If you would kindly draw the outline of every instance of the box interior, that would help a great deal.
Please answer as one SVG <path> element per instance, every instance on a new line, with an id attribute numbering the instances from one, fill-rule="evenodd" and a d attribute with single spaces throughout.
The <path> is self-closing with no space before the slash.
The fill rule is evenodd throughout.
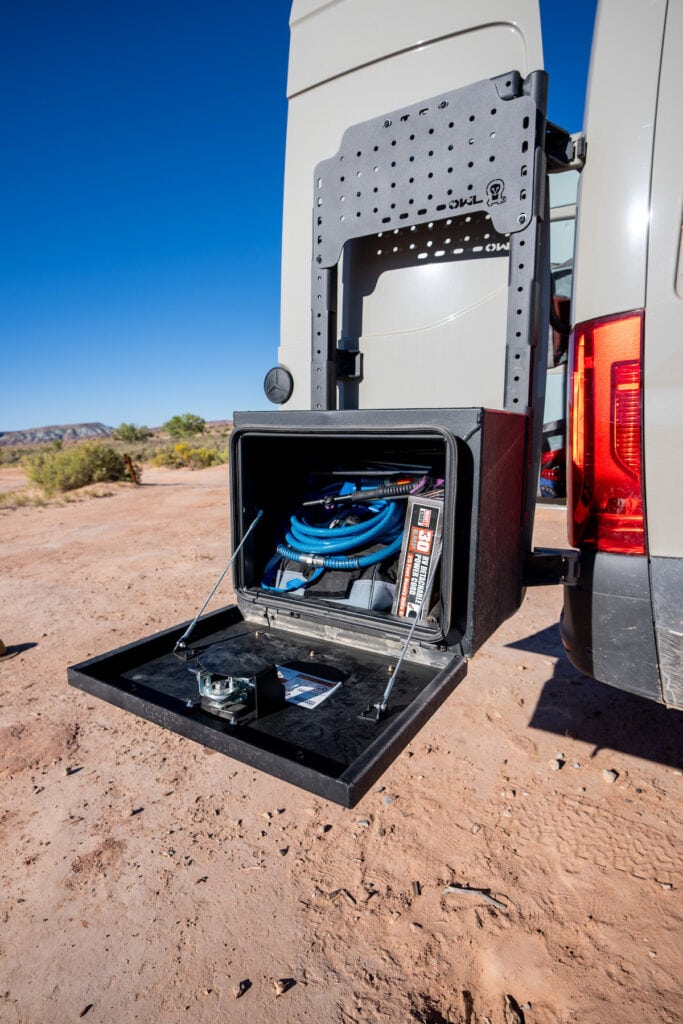
<path id="1" fill-rule="evenodd" d="M 431 601 L 426 602 L 419 623 L 419 631 L 441 636 L 447 634 L 453 609 L 452 576 L 456 481 L 456 441 L 443 432 L 360 434 L 299 434 L 274 430 L 267 432 L 245 430 L 236 438 L 233 474 L 235 545 L 243 538 L 260 509 L 264 515 L 247 540 L 235 568 L 235 587 L 240 599 L 295 609 L 302 616 L 326 615 L 341 623 L 361 620 L 366 626 L 405 632 L 413 620 L 398 617 L 387 602 L 394 597 L 400 552 L 363 573 L 325 571 L 312 586 L 288 591 L 271 589 L 267 585 L 304 577 L 312 569 L 294 564 L 285 578 L 277 575 L 281 562 L 276 556 L 277 546 L 284 541 L 293 513 L 313 522 L 323 514 L 320 508 L 302 508 L 303 501 L 337 481 L 364 481 L 368 486 L 375 479 L 404 479 L 407 474 L 440 482 L 444 498 L 444 544 L 441 563 L 434 572 Z M 398 501 L 402 516 L 408 508 L 407 499 Z M 366 576 L 361 585 L 357 586 L 358 575 Z"/>

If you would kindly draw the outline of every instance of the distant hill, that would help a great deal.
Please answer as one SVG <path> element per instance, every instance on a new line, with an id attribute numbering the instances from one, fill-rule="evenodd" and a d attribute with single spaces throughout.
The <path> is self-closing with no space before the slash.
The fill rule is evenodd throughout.
<path id="1" fill-rule="evenodd" d="M 52 442 L 56 440 L 65 441 L 70 441 L 94 438 L 106 438 L 113 434 L 113 428 L 100 423 L 81 423 L 79 424 L 46 426 L 18 431 L 0 432 L 0 447 L 18 446 Z"/>

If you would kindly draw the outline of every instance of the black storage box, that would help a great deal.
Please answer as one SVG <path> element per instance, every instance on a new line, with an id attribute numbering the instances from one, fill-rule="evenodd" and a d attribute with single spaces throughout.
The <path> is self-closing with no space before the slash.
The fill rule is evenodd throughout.
<path id="1" fill-rule="evenodd" d="M 231 450 L 233 542 L 236 546 L 262 508 L 262 520 L 248 537 L 234 568 L 238 604 L 201 619 L 190 641 L 197 659 L 207 668 L 230 675 L 251 675 L 273 665 L 292 665 L 342 684 L 314 710 L 287 703 L 261 718 L 235 727 L 197 705 L 196 659 L 179 660 L 172 651 L 186 624 L 69 669 L 71 683 L 174 731 L 349 807 L 356 802 L 464 676 L 466 659 L 519 605 L 522 593 L 521 520 L 526 417 L 481 409 L 237 414 Z M 355 467 L 362 460 L 432 464 L 445 481 L 444 535 L 437 616 L 416 624 L 385 713 L 379 720 L 361 717 L 363 710 L 380 700 L 413 623 L 388 614 L 348 607 L 321 598 L 269 593 L 259 586 L 264 567 L 272 552 L 278 525 L 307 473 L 321 466 Z"/>

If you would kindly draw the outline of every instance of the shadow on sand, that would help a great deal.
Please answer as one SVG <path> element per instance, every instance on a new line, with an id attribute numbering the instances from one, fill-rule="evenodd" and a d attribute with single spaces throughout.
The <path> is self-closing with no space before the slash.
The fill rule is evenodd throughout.
<path id="1" fill-rule="evenodd" d="M 10 645 L 6 645 L 6 653 L 0 657 L 0 663 L 19 654 L 38 646 L 37 642 L 25 642 L 25 643 Z"/>
<path id="2" fill-rule="evenodd" d="M 558 658 L 553 676 L 546 682 L 529 724 L 533 728 L 560 735 L 566 735 L 593 744 L 592 758 L 605 748 L 679 768 L 683 767 L 683 712 L 669 709 L 651 700 L 628 693 L 585 676 L 572 666 L 567 658 L 561 643 L 558 625 L 554 625 L 507 646 L 512 648 L 530 651 Z"/>

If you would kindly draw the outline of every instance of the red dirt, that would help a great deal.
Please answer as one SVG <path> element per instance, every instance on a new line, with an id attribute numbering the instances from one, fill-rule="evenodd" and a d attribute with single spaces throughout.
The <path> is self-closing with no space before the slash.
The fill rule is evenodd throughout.
<path id="1" fill-rule="evenodd" d="M 354 811 L 343 810 L 67 687 L 66 666 L 191 617 L 224 565 L 229 547 L 226 467 L 199 472 L 148 470 L 142 488 L 115 484 L 109 497 L 6 512 L 0 519 L 3 541 L 0 635 L 7 645 L 26 645 L 18 656 L 0 663 L 0 776 L 5 796 L 0 825 L 0 1021 L 5 1022 L 202 1022 L 393 1024 L 638 1024 L 683 1021 L 680 987 L 681 866 L 680 715 L 583 678 L 563 658 L 556 626 L 561 603 L 560 588 L 537 589 L 473 660 L 465 680 Z M 563 512 L 545 507 L 538 514 L 538 543 L 564 545 Z M 490 890 L 504 911 L 475 896 L 443 893 L 448 882 Z M 290 978 L 295 983 L 278 997 L 272 981 Z M 252 984 L 238 1000 L 232 988 L 248 978 Z"/>

